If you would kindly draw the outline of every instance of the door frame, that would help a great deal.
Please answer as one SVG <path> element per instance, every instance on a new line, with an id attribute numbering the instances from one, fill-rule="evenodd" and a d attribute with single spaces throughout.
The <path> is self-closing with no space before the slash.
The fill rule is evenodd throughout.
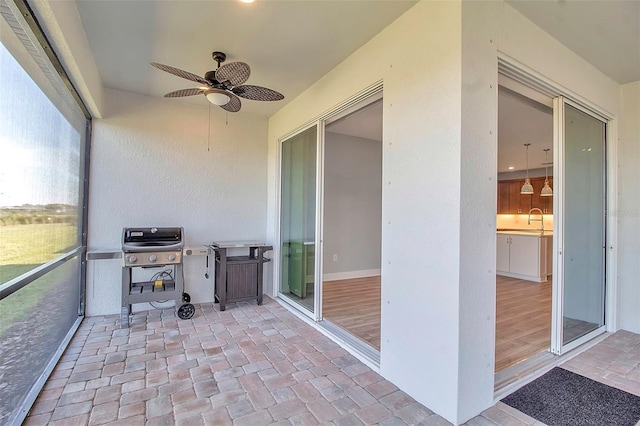
<path id="1" fill-rule="evenodd" d="M 605 289 L 604 325 L 564 345 L 563 327 L 564 317 L 564 286 L 559 284 L 564 283 L 564 264 L 563 260 L 564 232 L 564 220 L 554 220 L 554 236 L 562 236 L 562 238 L 553 238 L 553 269 L 554 283 L 552 293 L 552 328 L 551 353 L 561 355 L 587 342 L 610 329 L 607 313 L 611 311 L 609 307 L 609 296 L 608 292 L 612 278 L 608 276 L 610 259 L 608 251 L 614 247 L 609 243 L 610 230 L 607 212 L 610 208 L 608 196 L 610 192 L 609 180 L 611 165 L 608 158 L 610 141 L 609 135 L 610 120 L 603 116 L 563 96 L 559 96 L 553 99 L 554 123 L 554 196 L 554 215 L 557 213 L 560 218 L 564 219 L 564 170 L 560 170 L 559 166 L 564 164 L 565 105 L 568 105 L 600 121 L 606 125 L 604 147 L 605 163 L 605 184 L 604 188 L 605 208 L 605 226 L 603 238 L 604 246 L 604 272 L 603 276 Z"/>
<path id="2" fill-rule="evenodd" d="M 554 100 L 554 120 L 556 119 L 556 99 L 561 97 L 573 106 L 594 116 L 606 124 L 605 145 L 606 166 L 605 233 L 606 254 L 605 259 L 605 325 L 562 347 L 562 333 L 557 324 L 563 324 L 557 314 L 562 315 L 560 280 L 556 279 L 562 271 L 558 242 L 558 238 L 553 238 L 553 254 L 552 331 L 550 352 L 556 355 L 563 354 L 607 331 L 614 331 L 617 317 L 616 306 L 617 284 L 616 280 L 617 270 L 617 224 L 615 218 L 611 213 L 618 206 L 617 193 L 617 120 L 615 115 L 576 93 L 570 91 L 507 55 L 498 52 L 498 75 L 503 75 L 513 81 L 517 88 L 509 87 L 535 100 L 541 95 Z M 557 192 L 563 184 L 559 168 L 563 158 L 557 133 L 562 130 L 554 123 L 554 163 L 553 167 L 554 185 L 554 207 L 554 236 L 561 236 L 561 204 L 562 191 Z"/>
<path id="3" fill-rule="evenodd" d="M 360 108 L 363 101 L 370 100 L 375 103 L 376 97 L 382 98 L 383 88 L 383 81 L 379 80 L 335 106 L 288 132 L 277 139 L 276 178 L 276 196 L 275 233 L 273 277 L 274 283 L 272 295 L 282 301 L 307 317 L 317 322 L 322 321 L 322 302 L 323 244 L 322 237 L 324 218 L 324 126 L 339 117 L 345 115 Z M 317 126 L 316 165 L 316 209 L 315 238 L 314 283 L 315 287 L 314 298 L 314 313 L 302 308 L 295 302 L 280 292 L 280 282 L 282 274 L 281 254 L 281 233 L 282 173 L 282 144 L 292 137 L 314 126 Z"/>
<path id="4" fill-rule="evenodd" d="M 308 122 L 301 126 L 278 138 L 276 186 L 276 195 L 277 199 L 276 208 L 276 225 L 274 258 L 273 291 L 273 296 L 293 307 L 300 313 L 317 321 L 316 315 L 317 311 L 316 299 L 318 299 L 314 291 L 314 313 L 303 308 L 297 303 L 285 294 L 281 292 L 282 266 L 282 244 L 281 231 L 282 209 L 282 174 L 283 160 L 282 156 L 283 144 L 290 139 L 316 126 L 316 197 L 316 212 L 314 229 L 316 233 L 314 243 L 316 251 L 319 243 L 317 236 L 318 218 L 317 214 L 318 202 L 318 153 L 320 145 L 320 121 L 317 120 Z M 316 279 L 314 270 L 314 280 Z"/>

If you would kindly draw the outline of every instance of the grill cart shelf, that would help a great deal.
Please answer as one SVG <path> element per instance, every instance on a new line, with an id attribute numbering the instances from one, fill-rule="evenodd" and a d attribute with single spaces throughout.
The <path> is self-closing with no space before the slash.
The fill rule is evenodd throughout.
<path id="1" fill-rule="evenodd" d="M 168 279 L 153 281 L 132 282 L 132 267 L 122 267 L 122 302 L 121 327 L 125 328 L 129 326 L 129 319 L 132 304 L 150 302 L 158 302 L 170 300 L 175 300 L 175 306 L 178 307 L 178 314 L 180 318 L 184 314 L 179 310 L 187 308 L 182 308 L 183 298 L 183 277 L 182 264 L 173 265 L 173 274 L 176 279 Z"/>
<path id="2" fill-rule="evenodd" d="M 247 241 L 243 242 L 220 242 L 214 243 L 208 247 L 215 252 L 215 301 L 220 304 L 220 310 L 224 312 L 227 303 L 256 299 L 258 305 L 262 305 L 263 297 L 263 264 L 271 260 L 264 257 L 264 252 L 272 250 L 272 246 L 268 246 L 260 242 Z M 248 255 L 234 256 L 227 256 L 227 249 L 241 248 L 248 249 Z"/>

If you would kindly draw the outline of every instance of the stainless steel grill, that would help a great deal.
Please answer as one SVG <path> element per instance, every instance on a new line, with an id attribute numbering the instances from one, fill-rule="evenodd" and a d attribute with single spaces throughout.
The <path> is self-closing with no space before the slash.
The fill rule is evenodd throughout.
<path id="1" fill-rule="evenodd" d="M 158 228 L 151 228 L 124 228 L 122 235 L 122 248 L 123 254 L 121 327 L 125 328 L 129 326 L 129 317 L 132 312 L 131 305 L 137 303 L 166 301 L 174 299 L 178 316 L 182 319 L 190 319 L 196 310 L 192 304 L 183 302 L 189 302 L 189 295 L 183 292 L 184 282 L 183 277 L 182 250 L 184 246 L 183 227 L 172 227 Z M 132 277 L 133 268 L 170 268 L 159 273 L 154 274 L 153 279 L 148 281 L 133 282 Z"/>

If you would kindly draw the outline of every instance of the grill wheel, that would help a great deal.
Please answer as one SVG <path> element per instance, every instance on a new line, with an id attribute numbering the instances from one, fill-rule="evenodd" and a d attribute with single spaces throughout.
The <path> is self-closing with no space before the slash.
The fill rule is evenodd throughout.
<path id="1" fill-rule="evenodd" d="M 186 304 L 181 305 L 177 313 L 179 318 L 184 320 L 192 318 L 195 312 L 195 308 L 193 304 L 189 303 L 184 303 Z"/>

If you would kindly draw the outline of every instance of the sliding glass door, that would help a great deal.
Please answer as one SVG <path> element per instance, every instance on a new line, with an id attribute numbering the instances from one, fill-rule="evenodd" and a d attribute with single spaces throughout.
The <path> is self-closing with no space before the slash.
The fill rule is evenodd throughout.
<path id="1" fill-rule="evenodd" d="M 281 194 L 280 217 L 280 293 L 306 310 L 314 313 L 314 295 L 316 291 L 314 272 L 316 212 L 316 172 L 317 126 L 314 126 L 283 141 L 281 145 Z"/>
<path id="2" fill-rule="evenodd" d="M 561 157 L 562 202 L 561 211 L 561 239 L 558 243 L 560 281 L 558 307 L 556 322 L 557 329 L 562 331 L 556 335 L 556 348 L 560 354 L 583 342 L 590 333 L 600 329 L 605 325 L 606 251 L 606 121 L 560 98 L 556 102 L 558 111 L 559 129 L 562 144 Z"/>

